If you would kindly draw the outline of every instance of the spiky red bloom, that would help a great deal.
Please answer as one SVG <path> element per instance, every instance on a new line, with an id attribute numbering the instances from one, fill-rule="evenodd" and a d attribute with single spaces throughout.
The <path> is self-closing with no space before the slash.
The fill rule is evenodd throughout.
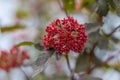
<path id="1" fill-rule="evenodd" d="M 5 51 L 1 50 L 3 51 L 0 51 L 0 68 L 6 71 L 8 71 L 12 68 L 14 67 L 18 67 L 22 65 L 22 64 L 25 59 L 29 59 L 29 56 L 26 50 L 21 50 L 16 46 L 15 46 L 11 48 L 9 52 Z"/>
<path id="2" fill-rule="evenodd" d="M 47 26 L 46 30 L 47 34 L 44 37 L 44 45 L 47 50 L 50 48 L 54 48 L 57 51 L 62 54 L 63 53 L 69 53 L 70 49 L 71 50 L 75 52 L 81 53 L 81 52 L 84 47 L 85 43 L 87 39 L 87 36 L 85 30 L 85 26 L 81 24 L 78 23 L 77 20 L 76 20 L 72 17 L 66 17 L 68 18 L 64 18 L 63 20 L 58 19 L 54 21 L 50 24 Z"/>

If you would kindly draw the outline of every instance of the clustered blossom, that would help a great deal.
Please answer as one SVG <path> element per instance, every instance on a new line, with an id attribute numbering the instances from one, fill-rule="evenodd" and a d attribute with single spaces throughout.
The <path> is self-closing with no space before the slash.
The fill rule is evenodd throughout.
<path id="1" fill-rule="evenodd" d="M 47 26 L 46 30 L 47 34 L 45 35 L 44 36 L 44 45 L 47 50 L 50 50 L 48 49 L 53 48 L 61 54 L 65 53 L 69 53 L 70 49 L 71 50 L 75 52 L 81 53 L 81 52 L 84 47 L 85 43 L 87 40 L 87 36 L 85 30 L 85 26 L 81 24 L 78 23 L 77 20 L 76 20 L 72 17 L 68 16 L 68 17 L 63 19 L 63 20 L 58 19 L 54 21 L 50 24 Z"/>
<path id="2" fill-rule="evenodd" d="M 0 51 L 0 68 L 6 71 L 8 71 L 12 68 L 14 67 L 18 67 L 22 65 L 22 64 L 25 59 L 29 59 L 29 56 L 26 50 L 21 50 L 16 46 L 15 46 L 11 48 L 9 52 L 8 52 L 4 50 Z"/>

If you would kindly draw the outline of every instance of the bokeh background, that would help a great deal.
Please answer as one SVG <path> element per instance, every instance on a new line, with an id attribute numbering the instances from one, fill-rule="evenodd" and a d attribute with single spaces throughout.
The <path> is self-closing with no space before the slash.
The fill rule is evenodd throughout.
<path id="1" fill-rule="evenodd" d="M 82 73 L 86 72 L 87 75 L 104 80 L 120 80 L 120 28 L 119 30 L 120 22 L 120 1 L 118 0 L 0 0 L 0 59 L 0 65 L 4 65 L 5 61 L 3 64 L 1 56 L 3 54 L 5 54 L 1 51 L 5 51 L 9 54 L 13 46 L 20 43 L 25 41 L 28 42 L 42 42 L 42 39 L 45 33 L 45 29 L 47 25 L 57 18 L 62 19 L 66 17 L 66 13 L 71 16 L 75 18 L 80 23 L 84 24 L 86 27 L 86 31 L 88 35 L 88 40 L 85 47 L 83 51 L 83 55 L 80 55 L 76 53 L 71 51 L 69 57 L 70 55 L 70 64 L 72 68 L 73 69 L 74 69 L 76 73 L 82 74 Z M 18 66 L 13 67 L 8 71 L 5 69 L 1 67 L 0 70 L 0 80 L 30 80 L 30 78 L 33 74 L 34 70 L 30 64 L 34 62 L 37 58 L 39 54 L 42 54 L 42 51 L 38 50 L 33 46 L 29 45 L 25 46 L 20 46 L 20 50 L 26 50 L 30 58 L 23 61 L 23 63 Z M 45 68 L 42 73 L 37 75 L 34 80 L 69 80 L 70 73 L 66 64 L 64 57 L 61 57 L 60 60 L 56 60 L 56 58 L 54 54 L 48 61 L 45 65 L 39 67 Z M 98 80 L 96 79 L 92 79 L 90 76 L 89 79 L 82 79 L 82 78 L 79 80 Z M 29 64 L 27 65 L 25 66 L 24 64 Z"/>

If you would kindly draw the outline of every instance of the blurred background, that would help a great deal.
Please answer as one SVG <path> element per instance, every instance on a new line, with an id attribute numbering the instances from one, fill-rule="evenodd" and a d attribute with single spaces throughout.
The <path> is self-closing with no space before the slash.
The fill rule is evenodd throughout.
<path id="1" fill-rule="evenodd" d="M 78 80 L 100 80 L 96 78 L 99 78 L 103 80 L 120 80 L 120 25 L 120 0 L 0 0 L 0 80 L 30 80 L 30 78 L 33 74 L 34 70 L 31 65 L 26 65 L 26 66 L 23 64 L 28 64 L 32 63 L 37 59 L 38 55 L 42 53 L 42 51 L 38 50 L 33 46 L 32 47 L 30 42 L 41 42 L 45 33 L 45 29 L 47 25 L 57 18 L 62 19 L 69 15 L 75 18 L 80 23 L 84 24 L 86 28 L 86 31 L 88 35 L 88 40 L 84 49 L 82 55 L 74 54 L 75 52 L 70 51 L 70 64 L 72 68 L 76 73 L 77 74 L 82 74 L 84 73 L 90 76 L 82 77 L 80 78 L 82 79 L 75 79 Z M 56 60 L 56 58 L 54 54 L 48 61 L 45 65 L 39 67 L 45 68 L 42 72 L 42 73 L 37 75 L 34 79 L 35 80 L 70 80 L 69 77 L 70 77 L 70 73 L 66 64 L 64 57 L 61 57 L 60 60 Z M 14 45 L 18 44 L 22 42 L 27 42 L 22 44 L 19 48 Z M 27 43 L 27 46 L 23 46 L 26 45 Z"/>

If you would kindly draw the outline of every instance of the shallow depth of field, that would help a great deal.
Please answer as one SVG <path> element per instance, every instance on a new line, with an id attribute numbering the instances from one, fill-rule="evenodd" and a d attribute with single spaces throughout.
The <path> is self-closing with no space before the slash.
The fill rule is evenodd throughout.
<path id="1" fill-rule="evenodd" d="M 120 0 L 0 0 L 0 80 L 120 80 Z"/>

